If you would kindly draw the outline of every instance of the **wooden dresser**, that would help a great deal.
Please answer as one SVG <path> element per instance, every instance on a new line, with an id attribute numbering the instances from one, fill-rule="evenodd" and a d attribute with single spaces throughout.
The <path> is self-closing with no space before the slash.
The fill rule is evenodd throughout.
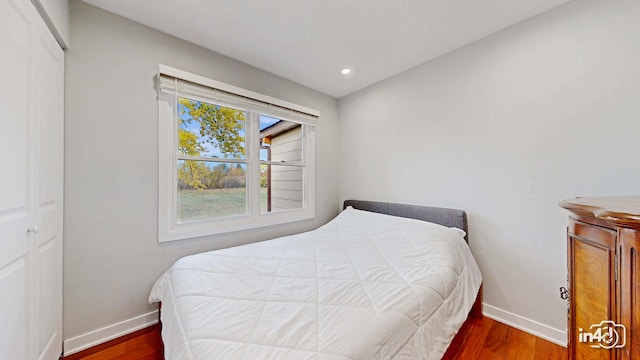
<path id="1" fill-rule="evenodd" d="M 568 280 L 569 284 L 568 347 L 569 359 L 640 359 L 640 287 L 638 279 L 640 275 L 640 259 L 638 255 L 640 248 L 640 197 L 585 197 L 561 201 L 560 206 L 570 211 L 568 230 Z"/>

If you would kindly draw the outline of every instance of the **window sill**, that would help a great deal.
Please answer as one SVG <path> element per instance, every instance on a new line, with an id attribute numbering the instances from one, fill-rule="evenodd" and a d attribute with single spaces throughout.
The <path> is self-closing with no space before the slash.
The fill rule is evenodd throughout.
<path id="1" fill-rule="evenodd" d="M 247 216 L 237 217 L 230 219 L 177 224 L 172 228 L 165 231 L 160 230 L 159 242 L 167 242 L 228 233 L 246 230 L 257 229 L 272 226 L 296 222 L 315 218 L 315 211 L 312 209 L 305 210 L 283 211 L 275 213 L 265 214 L 258 218 L 252 218 Z"/>

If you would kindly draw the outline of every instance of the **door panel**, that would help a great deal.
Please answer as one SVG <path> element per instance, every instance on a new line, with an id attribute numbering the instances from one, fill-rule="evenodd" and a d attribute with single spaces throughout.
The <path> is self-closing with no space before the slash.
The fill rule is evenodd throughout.
<path id="1" fill-rule="evenodd" d="M 34 221 L 32 192 L 33 184 L 32 159 L 32 139 L 33 130 L 31 112 L 32 68 L 33 18 L 31 4 L 23 0 L 0 0 L 0 77 L 4 83 L 0 88 L 0 163 L 3 169 L 0 173 L 0 251 L 0 320 L 0 359 L 27 359 L 29 346 L 32 298 L 32 291 L 29 280 L 31 276 L 31 261 L 30 254 L 33 238 L 27 230 L 32 227 Z"/>
<path id="2" fill-rule="evenodd" d="M 27 325 L 29 321 L 27 309 L 28 304 L 27 275 L 27 264 L 23 257 L 1 268 L 0 271 L 0 311 L 0 348 L 0 359 L 27 359 L 27 338 L 28 330 Z"/>
<path id="3" fill-rule="evenodd" d="M 37 25 L 35 51 L 35 78 L 37 86 L 34 92 L 35 142 L 35 213 L 38 230 L 35 234 L 34 268 L 35 308 L 36 325 L 34 337 L 37 359 L 57 359 L 61 352 L 62 336 L 62 235 L 63 167 L 64 115 L 63 111 L 64 97 L 64 54 L 57 42 L 41 20 Z"/>
<path id="4" fill-rule="evenodd" d="M 572 313 L 570 315 L 569 330 L 569 354 L 572 359 L 615 359 L 615 349 L 605 349 L 597 347 L 598 343 L 579 342 L 581 333 L 590 333 L 593 325 L 609 320 L 615 321 L 617 315 L 615 311 L 616 287 L 614 276 L 616 232 L 608 229 L 572 221 L 569 227 L 569 275 L 571 296 L 570 297 Z"/>
<path id="5" fill-rule="evenodd" d="M 29 250 L 29 237 L 27 231 L 33 220 L 30 194 L 29 190 L 32 184 L 31 157 L 30 91 L 31 71 L 31 25 L 28 14 L 22 1 L 0 0 L 0 78 L 5 79 L 10 86 L 0 86 L 0 154 L 0 162 L 3 168 L 0 177 L 0 240 L 0 268 L 24 256 Z"/>

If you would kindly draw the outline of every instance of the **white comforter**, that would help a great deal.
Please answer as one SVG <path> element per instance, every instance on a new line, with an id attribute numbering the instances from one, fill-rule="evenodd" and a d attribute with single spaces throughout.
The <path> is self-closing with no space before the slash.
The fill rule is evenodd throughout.
<path id="1" fill-rule="evenodd" d="M 238 247 L 198 254 L 180 259 L 158 280 L 151 291 L 150 302 L 162 301 L 162 331 L 166 360 L 219 359 L 440 359 L 469 312 L 481 283 L 480 272 L 459 230 L 421 221 L 383 215 L 349 208 L 329 223 L 314 231 Z"/>

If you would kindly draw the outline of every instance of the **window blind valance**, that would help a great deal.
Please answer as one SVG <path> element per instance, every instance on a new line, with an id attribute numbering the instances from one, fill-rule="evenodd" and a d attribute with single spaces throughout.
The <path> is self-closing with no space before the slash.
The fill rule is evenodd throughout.
<path id="1" fill-rule="evenodd" d="M 158 90 L 172 93 L 197 100 L 214 101 L 224 105 L 250 111 L 255 111 L 265 115 L 309 125 L 317 125 L 319 111 L 311 109 L 265 95 L 240 88 L 166 66 L 160 64 L 158 76 Z"/>

